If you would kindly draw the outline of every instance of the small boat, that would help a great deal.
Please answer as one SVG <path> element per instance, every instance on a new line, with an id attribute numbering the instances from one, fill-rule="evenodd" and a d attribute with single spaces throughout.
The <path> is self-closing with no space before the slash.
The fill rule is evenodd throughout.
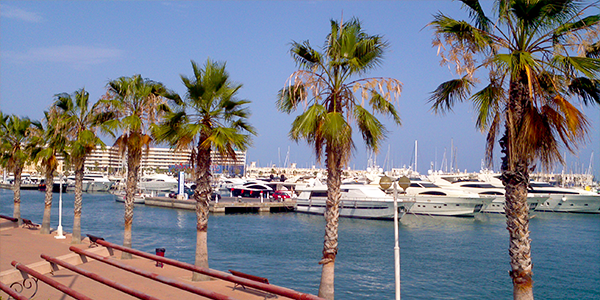
<path id="1" fill-rule="evenodd" d="M 60 182 L 56 182 L 59 180 L 57 180 L 53 182 L 52 192 L 55 193 L 59 193 L 62 186 L 62 191 L 64 194 L 67 190 L 68 185 L 65 183 L 64 182 L 61 186 Z M 43 191 L 45 191 L 47 187 L 44 178 L 39 185 L 38 183 L 38 190 Z"/>
<path id="2" fill-rule="evenodd" d="M 151 194 L 141 193 L 135 193 L 134 196 L 134 204 L 144 204 L 147 197 L 151 197 L 152 196 Z M 115 194 L 115 200 L 116 202 L 125 203 L 125 193 L 117 193 L 119 194 Z"/>

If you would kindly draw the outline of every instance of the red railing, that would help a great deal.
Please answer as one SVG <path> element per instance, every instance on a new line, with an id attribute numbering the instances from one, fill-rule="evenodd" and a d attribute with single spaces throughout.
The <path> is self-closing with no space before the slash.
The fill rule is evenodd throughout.
<path id="1" fill-rule="evenodd" d="M 219 300 L 234 300 L 234 298 L 218 293 L 178 281 L 171 278 L 147 271 L 136 268 L 109 257 L 104 257 L 100 255 L 86 251 L 76 247 L 72 246 L 68 249 L 80 255 L 87 256 L 99 261 L 119 268 L 139 275 L 157 281 L 176 287 L 180 289 L 212 299 Z M 104 240 L 98 240 L 97 243 L 100 244 Z"/>
<path id="2" fill-rule="evenodd" d="M 324 299 L 314 295 L 299 292 L 286 288 L 263 283 L 236 276 L 220 271 L 206 268 L 198 267 L 194 265 L 163 257 L 136 250 L 98 239 L 97 243 L 108 248 L 112 248 L 138 256 L 191 271 L 199 273 L 227 281 L 246 286 L 274 294 L 298 300 L 324 300 Z"/>
<path id="3" fill-rule="evenodd" d="M 83 294 L 80 293 L 62 284 L 57 281 L 42 274 L 26 266 L 15 261 L 12 261 L 11 264 L 12 265 L 19 270 L 24 272 L 40 280 L 53 287 L 74 298 L 80 300 L 92 300 L 92 299 Z"/>
<path id="4" fill-rule="evenodd" d="M 118 290 L 143 300 L 159 300 L 159 298 L 154 297 L 119 283 L 83 269 L 44 254 L 41 254 L 40 257 L 53 264 L 59 265 L 65 268 L 94 280 Z"/>

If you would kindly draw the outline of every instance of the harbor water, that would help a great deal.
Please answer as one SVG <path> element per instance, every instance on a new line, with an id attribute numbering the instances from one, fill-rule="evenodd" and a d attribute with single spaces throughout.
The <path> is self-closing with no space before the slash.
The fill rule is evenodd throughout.
<path id="1" fill-rule="evenodd" d="M 399 233 L 401 260 L 401 291 L 403 299 L 512 299 L 512 285 L 509 277 L 508 236 L 503 215 L 486 214 L 471 218 L 435 217 L 407 215 L 402 218 Z M 321 272 L 320 261 L 324 231 L 323 216 L 289 213 L 211 215 L 209 219 L 208 236 L 209 263 L 211 268 L 223 271 L 231 269 L 268 278 L 270 283 L 317 295 Z M 539 213 L 535 212 L 530 224 L 534 279 L 534 294 L 537 299 L 600 299 L 600 214 Z M 394 230 L 392 221 L 341 219 L 339 226 L 339 250 L 335 267 L 335 299 L 394 299 Z M 196 217 L 193 211 L 180 210 L 136 205 L 134 210 L 133 248 L 153 253 L 155 248 L 165 248 L 167 257 L 190 263 L 194 262 Z M 82 233 L 100 236 L 111 242 L 122 244 L 124 204 L 115 202 L 112 194 L 83 194 Z M 42 222 L 44 192 L 23 190 L 21 212 L 23 217 L 38 223 Z M 63 229 L 68 232 L 72 230 L 74 194 L 63 194 Z M 13 195 L 11 190 L 0 189 L 0 214 L 13 216 Z M 54 229 L 58 224 L 58 194 L 54 194 L 51 225 Z"/>

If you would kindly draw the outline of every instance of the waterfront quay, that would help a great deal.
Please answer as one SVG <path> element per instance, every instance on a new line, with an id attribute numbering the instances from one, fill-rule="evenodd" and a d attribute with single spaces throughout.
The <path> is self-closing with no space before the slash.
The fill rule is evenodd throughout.
<path id="1" fill-rule="evenodd" d="M 296 200 L 287 199 L 284 201 L 270 201 L 273 199 L 267 199 L 242 197 L 222 197 L 217 201 L 210 201 L 209 206 L 209 212 L 216 214 L 254 212 L 262 213 L 294 211 L 296 207 Z M 150 197 L 145 199 L 145 205 L 152 206 L 191 210 L 195 210 L 196 206 L 194 199 L 188 199 L 182 200 L 166 197 Z"/>
<path id="2" fill-rule="evenodd" d="M 163 264 L 148 257 L 133 254 L 133 259 L 122 260 L 120 246 L 104 241 L 93 242 L 94 236 L 85 238 L 81 244 L 71 245 L 71 234 L 66 234 L 65 239 L 55 239 L 56 231 L 48 235 L 39 234 L 39 225 L 19 226 L 15 222 L 0 217 L 0 282 L 3 288 L 0 292 L 0 299 L 13 299 L 3 290 L 7 287 L 27 299 L 64 299 L 68 295 L 76 299 L 225 299 L 264 299 L 268 298 L 291 299 L 302 297 L 302 299 L 320 299 L 315 296 L 296 292 L 292 290 L 273 285 L 268 286 L 283 293 L 296 294 L 300 296 L 291 298 L 255 288 L 243 287 L 234 281 L 247 279 L 236 277 L 229 273 L 208 269 L 220 278 L 212 277 L 209 281 L 191 282 L 192 272 L 174 264 L 168 263 L 168 258 Z"/>

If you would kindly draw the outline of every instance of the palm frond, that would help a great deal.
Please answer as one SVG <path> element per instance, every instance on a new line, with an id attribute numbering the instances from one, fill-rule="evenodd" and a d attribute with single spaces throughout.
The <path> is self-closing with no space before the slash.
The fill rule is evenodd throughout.
<path id="1" fill-rule="evenodd" d="M 465 6 L 469 8 L 469 14 L 471 18 L 476 25 L 476 27 L 480 30 L 488 32 L 490 29 L 490 25 L 491 21 L 489 19 L 485 14 L 478 0 L 461 0 Z"/>
<path id="2" fill-rule="evenodd" d="M 589 45 L 585 48 L 585 53 L 586 57 L 595 58 L 600 58 L 600 41 Z"/>
<path id="3" fill-rule="evenodd" d="M 322 58 L 321 54 L 317 51 L 313 49 L 308 41 L 302 42 L 304 43 L 292 42 L 292 46 L 290 50 L 292 57 L 296 63 L 306 69 L 310 70 L 316 65 L 322 64 Z"/>
<path id="4" fill-rule="evenodd" d="M 437 89 L 433 92 L 429 100 L 432 105 L 432 109 L 437 113 L 444 113 L 447 111 L 451 111 L 456 102 L 463 102 L 467 97 L 474 83 L 465 76 L 461 78 L 447 81 L 439 85 Z"/>
<path id="5" fill-rule="evenodd" d="M 600 80 L 595 79 L 591 79 L 583 77 L 579 77 L 574 79 L 569 83 L 568 87 L 568 91 L 572 94 L 579 96 L 582 100 L 584 104 L 589 105 L 593 104 L 600 105 Z"/>
<path id="6" fill-rule="evenodd" d="M 287 86 L 279 91 L 276 103 L 276 106 L 279 111 L 289 114 L 296 109 L 299 103 L 306 99 L 306 91 L 303 85 L 291 85 Z"/>
<path id="7" fill-rule="evenodd" d="M 354 106 L 354 118 L 358 126 L 360 132 L 368 148 L 373 149 L 376 153 L 382 140 L 386 138 L 387 132 L 385 126 L 374 116 L 370 112 L 364 108 L 360 106 Z"/>
<path id="8" fill-rule="evenodd" d="M 475 108 L 478 113 L 477 116 L 476 126 L 481 130 L 485 130 L 488 126 L 496 117 L 499 112 L 501 102 L 505 97 L 506 92 L 498 81 L 491 79 L 490 84 L 478 92 L 474 94 L 471 98 L 474 103 Z"/>
<path id="9" fill-rule="evenodd" d="M 575 22 L 571 22 L 565 23 L 560 26 L 554 31 L 553 36 L 553 40 L 558 43 L 558 39 L 566 34 L 583 29 L 587 29 L 599 23 L 600 23 L 600 15 L 592 15 L 579 20 Z"/>

